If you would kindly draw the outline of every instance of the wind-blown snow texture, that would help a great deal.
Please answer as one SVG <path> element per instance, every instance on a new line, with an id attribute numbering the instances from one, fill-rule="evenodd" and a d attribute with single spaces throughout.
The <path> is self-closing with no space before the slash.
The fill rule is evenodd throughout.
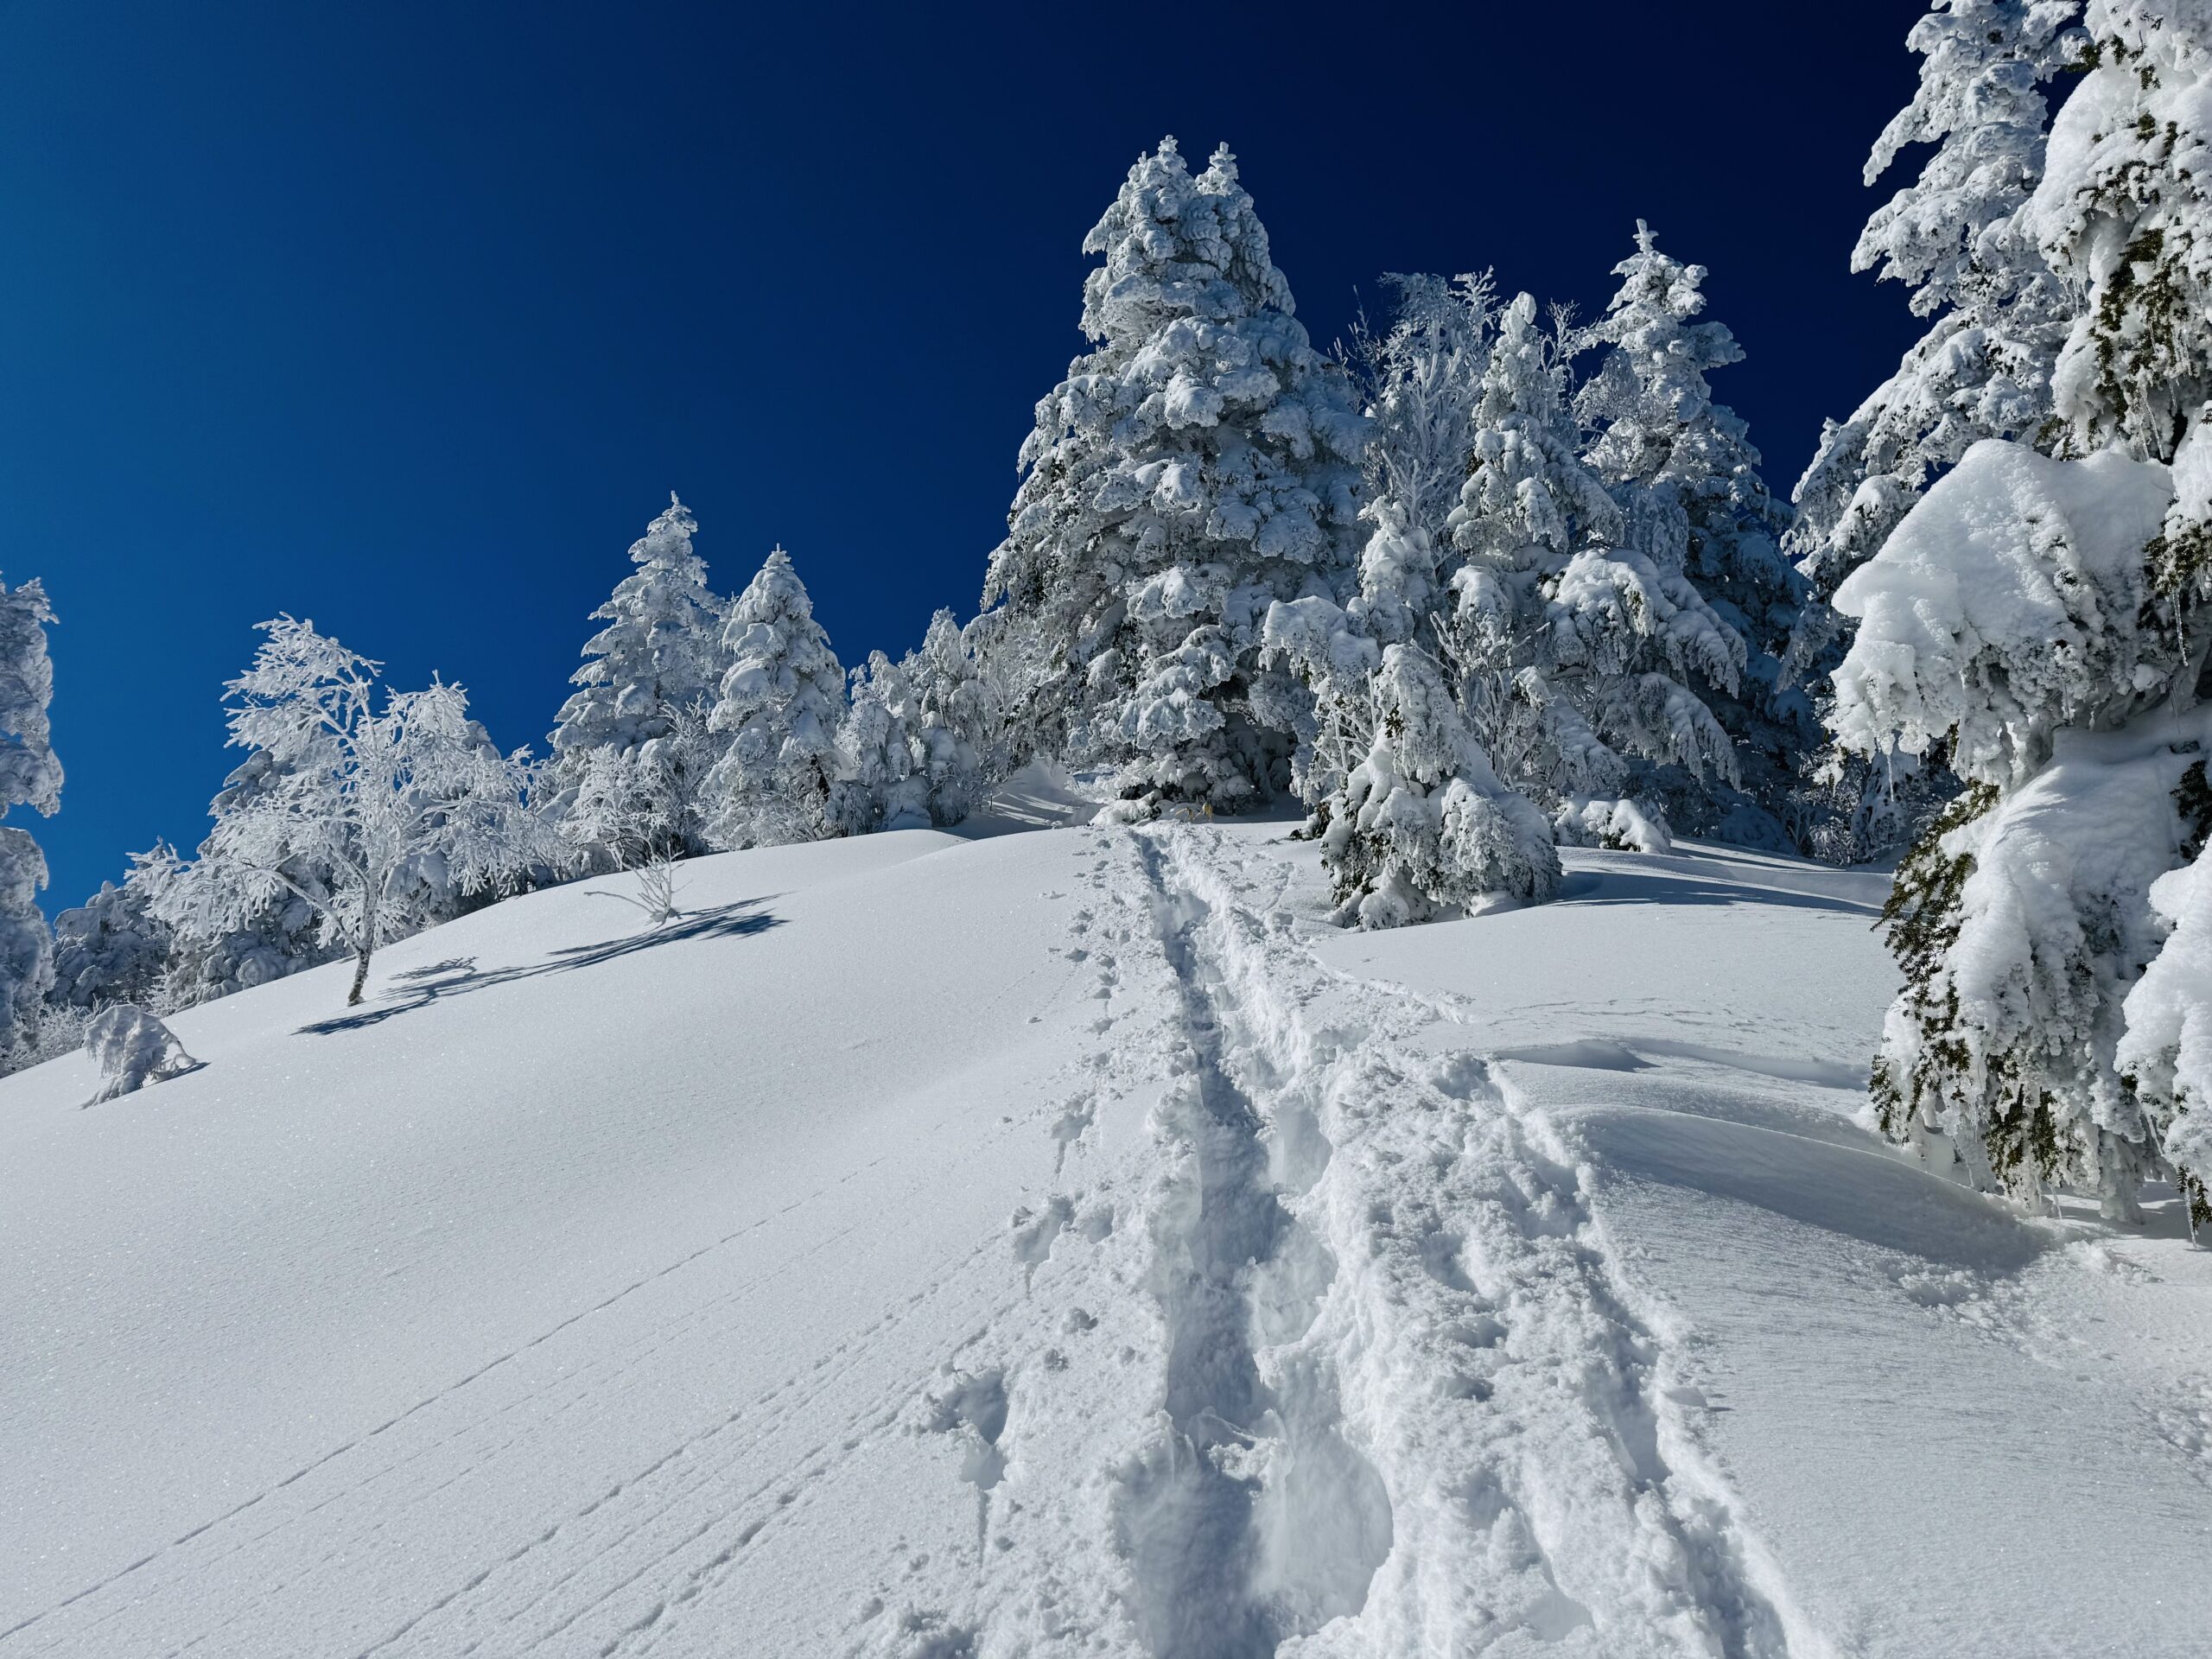
<path id="1" fill-rule="evenodd" d="M 1557 904 L 1390 934 L 1332 930 L 1317 850 L 1271 825 L 1151 824 L 959 839 L 929 830 L 742 852 L 684 864 L 682 919 L 644 933 L 584 883 L 504 903 L 380 952 L 367 1006 L 345 1009 L 346 967 L 320 968 L 175 1016 L 198 1070 L 89 1109 L 90 1063 L 59 1060 L 1 1083 L 0 1655 L 1133 1655 L 1137 1656 L 2193 1654 L 2212 1623 L 2212 1268 L 2156 1203 L 2147 1230 L 2020 1217 L 1886 1149 L 1852 1118 L 1892 979 L 1869 925 L 1885 882 L 1749 853 L 1570 851 Z M 985 829 L 1050 815 L 1046 779 Z"/>

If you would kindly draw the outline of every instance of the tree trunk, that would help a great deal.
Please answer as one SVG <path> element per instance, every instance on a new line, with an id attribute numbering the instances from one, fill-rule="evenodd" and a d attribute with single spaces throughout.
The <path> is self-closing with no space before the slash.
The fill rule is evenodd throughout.
<path id="1" fill-rule="evenodd" d="M 348 1007 L 358 1006 L 361 1001 L 370 964 L 372 947 L 369 941 L 370 936 L 365 933 L 357 952 L 356 970 L 347 1002 Z"/>

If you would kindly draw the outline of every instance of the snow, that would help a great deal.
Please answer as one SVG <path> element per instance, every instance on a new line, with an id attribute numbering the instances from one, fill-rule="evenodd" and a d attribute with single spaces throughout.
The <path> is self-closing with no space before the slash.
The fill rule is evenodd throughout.
<path id="1" fill-rule="evenodd" d="M 380 951 L 365 1007 L 344 1007 L 348 964 L 317 968 L 174 1016 L 198 1070 L 83 1110 L 96 1080 L 81 1056 L 0 1081 L 0 1655 L 1175 1655 L 2195 1653 L 2212 1609 L 2212 1258 L 2190 1249 L 2170 1200 L 2138 1229 L 2007 1209 L 1884 1147 L 1861 1122 L 1864 1077 L 1895 979 L 1872 927 L 1887 879 L 1683 841 L 1669 854 L 1569 849 L 1556 903 L 1381 934 L 1331 929 L 1319 851 L 1277 823 L 1156 823 L 956 836 L 926 830 L 728 854 L 682 865 L 683 918 L 653 931 L 594 897 L 618 875 L 509 900 Z M 978 815 L 979 832 L 1081 817 L 1081 791 L 1041 769 Z"/>

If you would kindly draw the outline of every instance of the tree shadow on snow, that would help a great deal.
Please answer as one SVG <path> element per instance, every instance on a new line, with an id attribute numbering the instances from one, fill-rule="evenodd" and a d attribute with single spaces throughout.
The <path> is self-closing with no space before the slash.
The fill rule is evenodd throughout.
<path id="1" fill-rule="evenodd" d="M 1781 887 L 1707 880 L 1693 876 L 1656 873 L 1606 870 L 1571 874 L 1561 885 L 1557 902 L 1562 905 L 1600 906 L 1609 905 L 1713 906 L 1809 908 L 1878 919 L 1880 906 L 1834 896 Z"/>
<path id="2" fill-rule="evenodd" d="M 373 1007 L 356 1009 L 299 1027 L 299 1034 L 332 1034 L 372 1027 L 393 1017 L 474 991 L 595 966 L 673 943 L 752 937 L 783 925 L 783 918 L 762 908 L 778 894 L 686 912 L 662 926 L 590 944 L 557 948 L 543 960 L 532 963 L 479 970 L 474 957 L 455 957 L 392 975 L 397 985 Z"/>

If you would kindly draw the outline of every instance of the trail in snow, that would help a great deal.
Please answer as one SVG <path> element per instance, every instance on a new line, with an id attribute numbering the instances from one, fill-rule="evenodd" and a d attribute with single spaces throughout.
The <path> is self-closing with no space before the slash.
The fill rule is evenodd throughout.
<path id="1" fill-rule="evenodd" d="M 1137 1460 L 1123 1513 L 1139 1620 L 1150 1653 L 1356 1655 L 1503 1650 L 1535 1640 L 1571 1653 L 1767 1656 L 1817 1651 L 1816 1638 L 1789 1629 L 1777 1587 L 1670 1398 L 1667 1349 L 1626 1288 L 1572 1149 L 1469 1053 L 1417 1054 L 1450 1008 L 1341 979 L 1316 963 L 1279 904 L 1282 868 L 1262 857 L 1241 869 L 1228 843 L 1187 830 L 1138 832 L 1163 950 L 1178 982 L 1190 1072 L 1154 1116 L 1158 1134 L 1184 1149 L 1182 1171 L 1153 1207 L 1154 1287 L 1171 1332 L 1166 1433 Z"/>

